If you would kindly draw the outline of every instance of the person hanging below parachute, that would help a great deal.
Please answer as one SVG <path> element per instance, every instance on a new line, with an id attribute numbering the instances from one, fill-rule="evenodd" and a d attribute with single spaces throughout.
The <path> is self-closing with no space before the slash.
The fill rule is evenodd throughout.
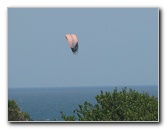
<path id="1" fill-rule="evenodd" d="M 76 35 L 74 34 L 66 34 L 65 36 L 68 41 L 68 42 L 73 53 L 76 54 L 78 50 L 78 46 L 79 48 L 78 44 L 78 40 Z"/>

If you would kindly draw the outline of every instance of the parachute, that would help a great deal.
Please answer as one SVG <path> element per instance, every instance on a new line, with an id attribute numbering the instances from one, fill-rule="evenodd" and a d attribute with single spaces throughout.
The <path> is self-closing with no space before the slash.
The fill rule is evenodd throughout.
<path id="1" fill-rule="evenodd" d="M 79 48 L 78 44 L 78 40 L 76 35 L 74 34 L 66 34 L 65 36 L 68 41 L 68 42 L 73 53 L 74 53 L 75 55 L 78 50 L 78 46 Z"/>

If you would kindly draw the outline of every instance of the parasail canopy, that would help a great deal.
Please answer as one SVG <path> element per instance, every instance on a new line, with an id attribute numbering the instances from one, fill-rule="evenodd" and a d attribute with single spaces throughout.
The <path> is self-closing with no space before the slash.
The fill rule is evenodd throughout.
<path id="1" fill-rule="evenodd" d="M 74 54 L 78 51 L 78 40 L 76 35 L 74 34 L 66 34 L 65 36 L 68 41 L 69 44 L 71 49 Z"/>

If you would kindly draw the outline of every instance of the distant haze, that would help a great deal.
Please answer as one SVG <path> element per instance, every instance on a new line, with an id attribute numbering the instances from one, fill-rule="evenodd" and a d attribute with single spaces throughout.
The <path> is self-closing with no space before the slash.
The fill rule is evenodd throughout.
<path id="1" fill-rule="evenodd" d="M 76 86 L 104 86 L 127 85 L 158 85 L 158 8 L 131 8 L 127 9 L 113 8 L 67 8 L 21 8 L 9 8 L 8 11 L 8 87 L 53 87 Z M 75 34 L 77 35 L 79 47 L 77 56 L 73 54 L 65 37 L 66 34 Z"/>

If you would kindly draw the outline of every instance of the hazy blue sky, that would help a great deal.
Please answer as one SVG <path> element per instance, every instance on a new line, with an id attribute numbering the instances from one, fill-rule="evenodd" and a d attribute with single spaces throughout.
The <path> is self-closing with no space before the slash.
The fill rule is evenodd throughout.
<path id="1" fill-rule="evenodd" d="M 61 8 L 39 8 L 35 9 L 31 8 L 9 8 L 8 11 L 8 77 L 8 83 L 9 87 L 39 87 L 84 86 L 102 86 L 133 85 L 154 85 L 158 84 L 158 9 L 156 8 L 141 9 L 137 8 L 138 9 L 102 8 L 95 8 L 91 9 L 85 8 L 67 8 L 69 9 Z M 73 54 L 64 35 L 68 33 L 73 33 L 78 36 L 79 46 L 78 55 Z"/>

